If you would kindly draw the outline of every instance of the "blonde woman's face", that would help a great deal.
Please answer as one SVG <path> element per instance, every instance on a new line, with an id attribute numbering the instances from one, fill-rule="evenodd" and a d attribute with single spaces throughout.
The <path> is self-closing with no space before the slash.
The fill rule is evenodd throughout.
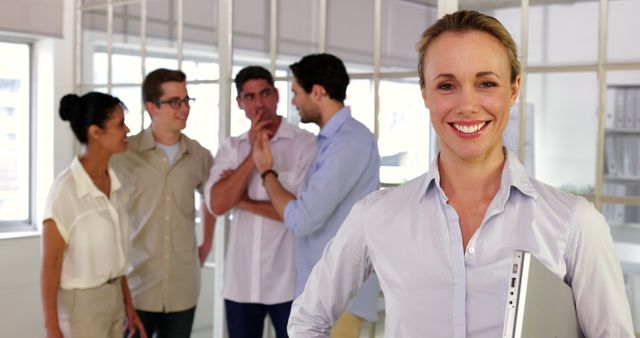
<path id="1" fill-rule="evenodd" d="M 463 160 L 475 160 L 482 159 L 497 151 L 502 151 L 502 135 L 509 119 L 509 109 L 516 99 L 519 87 L 519 76 L 513 84 L 510 79 L 510 64 L 503 45 L 494 37 L 488 33 L 477 31 L 449 32 L 444 33 L 431 42 L 426 52 L 423 62 L 423 73 L 425 80 L 425 85 L 422 89 L 423 100 L 430 113 L 432 124 L 440 139 L 442 153 L 455 156 Z"/>

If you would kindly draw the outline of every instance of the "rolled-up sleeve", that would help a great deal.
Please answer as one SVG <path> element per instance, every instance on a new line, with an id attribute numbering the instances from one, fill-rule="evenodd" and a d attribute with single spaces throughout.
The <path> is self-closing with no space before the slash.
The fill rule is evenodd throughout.
<path id="1" fill-rule="evenodd" d="M 288 333 L 290 337 L 303 338 L 329 337 L 331 327 L 343 312 L 348 303 L 371 273 L 373 269 L 368 257 L 364 229 L 366 211 L 362 203 L 358 203 L 354 207 L 335 237 L 327 246 L 320 260 L 313 269 L 303 292 L 293 303 L 288 326 Z"/>
<path id="2" fill-rule="evenodd" d="M 210 168 L 208 178 L 205 184 L 203 193 L 206 205 L 210 213 L 215 215 L 211 209 L 211 189 L 220 179 L 223 171 L 235 169 L 238 165 L 236 158 L 236 153 L 233 149 L 232 140 L 230 139 L 224 142 L 217 152 L 214 158 L 215 160 L 212 159 L 212 165 Z"/>
<path id="3" fill-rule="evenodd" d="M 307 186 L 297 199 L 291 200 L 286 206 L 284 212 L 284 222 L 287 228 L 291 230 L 296 237 L 304 237 L 319 229 L 333 213 L 337 206 L 356 184 L 366 169 L 373 150 L 364 145 L 353 142 L 333 142 L 325 149 L 318 152 L 316 160 L 311 166 Z"/>

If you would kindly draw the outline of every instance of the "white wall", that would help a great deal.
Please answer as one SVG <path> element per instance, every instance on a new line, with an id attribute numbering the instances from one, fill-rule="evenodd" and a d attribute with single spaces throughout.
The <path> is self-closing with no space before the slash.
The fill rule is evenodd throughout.
<path id="1" fill-rule="evenodd" d="M 36 198 L 34 210 L 36 224 L 41 221 L 42 208 L 46 194 L 54 176 L 67 166 L 73 156 L 74 142 L 69 127 L 58 118 L 57 109 L 57 100 L 64 94 L 73 91 L 72 72 L 72 28 L 72 0 L 65 0 L 63 39 L 41 38 L 33 46 L 35 97 L 33 109 L 36 117 L 36 141 L 38 149 L 36 153 Z M 0 284 L 0 337 L 40 337 L 44 335 L 39 285 L 40 261 L 40 236 L 36 234 L 27 237 L 7 239 L 0 239 L 0 269 L 2 276 Z"/>

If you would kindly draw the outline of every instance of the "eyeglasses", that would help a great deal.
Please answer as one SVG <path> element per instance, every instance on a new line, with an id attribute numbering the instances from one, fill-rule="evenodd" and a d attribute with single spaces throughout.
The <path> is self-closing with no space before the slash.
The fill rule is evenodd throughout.
<path id="1" fill-rule="evenodd" d="M 165 100 L 157 100 L 156 103 L 159 107 L 162 104 L 168 104 L 174 109 L 179 109 L 184 103 L 188 108 L 195 100 L 195 98 L 192 98 L 188 96 L 182 99 L 178 98 L 173 98 Z"/>

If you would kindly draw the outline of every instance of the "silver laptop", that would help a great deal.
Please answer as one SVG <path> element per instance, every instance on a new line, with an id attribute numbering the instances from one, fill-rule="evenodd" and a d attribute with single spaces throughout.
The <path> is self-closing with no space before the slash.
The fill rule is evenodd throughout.
<path id="1" fill-rule="evenodd" d="M 584 337 L 580 329 L 571 288 L 539 261 L 530 252 L 514 250 L 512 271 L 509 283 L 503 333 L 504 338 L 551 338 L 555 337 L 562 338 L 580 338 Z"/>

